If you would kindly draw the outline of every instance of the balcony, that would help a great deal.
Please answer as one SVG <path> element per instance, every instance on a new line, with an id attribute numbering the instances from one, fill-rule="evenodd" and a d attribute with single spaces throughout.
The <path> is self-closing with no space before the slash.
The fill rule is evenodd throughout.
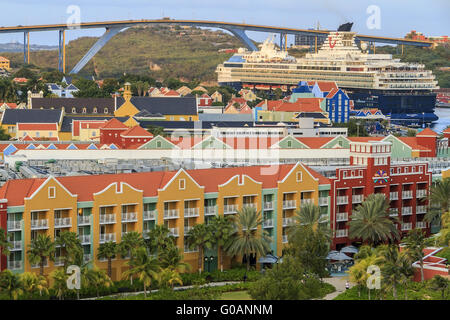
<path id="1" fill-rule="evenodd" d="M 90 244 L 91 240 L 91 236 L 89 235 L 80 235 L 78 236 L 80 240 L 82 245 Z"/>
<path id="2" fill-rule="evenodd" d="M 243 203 L 243 208 L 252 208 L 256 209 L 257 207 L 255 203 Z"/>
<path id="3" fill-rule="evenodd" d="M 209 216 L 216 215 L 217 207 L 218 206 L 205 206 L 204 209 L 204 214 L 205 216 Z"/>
<path id="4" fill-rule="evenodd" d="M 164 210 L 164 219 L 175 219 L 179 218 L 179 210 L 177 209 L 167 209 L 169 210 Z"/>
<path id="5" fill-rule="evenodd" d="M 301 206 L 309 204 L 314 204 L 313 201 L 313 199 L 301 199 L 300 203 L 301 205 Z"/>
<path id="6" fill-rule="evenodd" d="M 116 242 L 116 234 L 114 233 L 107 233 L 103 234 L 100 234 L 99 241 L 99 243 L 114 242 Z"/>
<path id="7" fill-rule="evenodd" d="M 398 200 L 398 192 L 390 192 L 390 198 L 391 202 L 393 200 Z"/>
<path id="8" fill-rule="evenodd" d="M 274 220 L 272 219 L 268 219 L 264 220 L 262 224 L 263 228 L 272 228 L 274 225 Z"/>
<path id="9" fill-rule="evenodd" d="M 114 214 L 100 214 L 99 219 L 99 223 L 102 224 L 115 224 L 116 222 L 116 215 Z"/>
<path id="10" fill-rule="evenodd" d="M 288 235 L 282 235 L 282 243 L 287 243 L 288 241 Z"/>
<path id="11" fill-rule="evenodd" d="M 284 200 L 283 203 L 283 209 L 296 209 L 296 200 Z"/>
<path id="12" fill-rule="evenodd" d="M 199 217 L 199 208 L 184 208 L 184 217 L 187 218 L 195 217 Z"/>
<path id="13" fill-rule="evenodd" d="M 401 230 L 403 231 L 407 231 L 412 229 L 412 224 L 411 222 L 409 223 L 402 223 L 401 226 Z"/>
<path id="14" fill-rule="evenodd" d="M 184 253 L 187 253 L 198 252 L 198 247 L 190 248 L 188 244 L 185 243 L 184 246 Z"/>
<path id="15" fill-rule="evenodd" d="M 427 222 L 423 221 L 417 221 L 416 224 L 416 228 L 421 229 L 427 228 Z"/>
<path id="16" fill-rule="evenodd" d="M 129 223 L 133 222 L 137 222 L 137 213 L 135 212 L 122 212 L 122 222 Z"/>
<path id="17" fill-rule="evenodd" d="M 336 220 L 337 222 L 348 221 L 348 214 L 347 212 L 343 212 L 341 213 L 337 213 L 336 216 Z"/>
<path id="18" fill-rule="evenodd" d="M 175 237 L 179 237 L 179 233 L 178 228 L 169 228 L 169 235 Z"/>
<path id="19" fill-rule="evenodd" d="M 64 261 L 65 261 L 64 257 L 55 257 L 54 264 L 54 266 L 62 266 L 64 265 Z"/>
<path id="20" fill-rule="evenodd" d="M 352 204 L 361 203 L 362 203 L 364 199 L 364 195 L 360 194 L 362 195 L 352 195 Z"/>
<path id="21" fill-rule="evenodd" d="M 7 230 L 10 231 L 20 231 L 21 229 L 21 221 L 8 221 L 7 224 Z"/>
<path id="22" fill-rule="evenodd" d="M 22 261 L 20 260 L 10 260 L 12 261 L 8 261 L 7 266 L 8 269 L 11 270 L 18 270 L 22 269 Z"/>
<path id="23" fill-rule="evenodd" d="M 268 202 L 264 202 L 264 210 L 273 210 L 274 208 L 274 202 L 272 201 Z"/>
<path id="24" fill-rule="evenodd" d="M 89 263 L 91 260 L 91 255 L 89 254 L 84 254 L 83 257 L 83 262 L 85 263 Z"/>
<path id="25" fill-rule="evenodd" d="M 417 190 L 416 191 L 416 198 L 423 198 L 427 196 L 427 190 L 425 189 L 419 189 Z"/>
<path id="26" fill-rule="evenodd" d="M 283 218 L 282 221 L 282 226 L 285 227 L 289 226 L 294 224 L 294 219 L 291 217 L 287 217 L 289 218 Z"/>
<path id="27" fill-rule="evenodd" d="M 348 196 L 337 196 L 337 197 L 336 201 L 337 205 L 341 205 L 348 204 Z"/>
<path id="28" fill-rule="evenodd" d="M 56 228 L 60 228 L 71 227 L 72 223 L 71 222 L 71 218 L 69 217 L 67 218 L 55 218 L 54 223 L 54 227 Z"/>
<path id="29" fill-rule="evenodd" d="M 337 238 L 341 238 L 349 236 L 348 235 L 348 229 L 338 229 L 337 228 L 336 233 L 335 237 Z"/>
<path id="30" fill-rule="evenodd" d="M 37 219 L 35 220 L 31 220 L 31 230 L 48 229 L 48 219 Z"/>
<path id="31" fill-rule="evenodd" d="M 148 211 L 143 211 L 143 219 L 144 221 L 149 220 L 156 220 L 157 212 L 156 210 L 152 210 Z"/>
<path id="32" fill-rule="evenodd" d="M 412 199 L 413 197 L 413 191 L 411 190 L 407 191 L 402 191 L 402 199 Z"/>
<path id="33" fill-rule="evenodd" d="M 421 206 L 416 206 L 416 214 L 426 214 L 427 212 L 427 207 L 423 205 L 419 205 Z"/>
<path id="34" fill-rule="evenodd" d="M 31 268 L 40 268 L 40 264 L 39 263 L 37 264 L 31 264 Z M 49 259 L 45 258 L 44 267 L 48 267 L 49 266 L 48 264 L 48 260 Z"/>
<path id="35" fill-rule="evenodd" d="M 237 213 L 237 205 L 233 204 L 231 205 L 224 205 L 224 214 L 233 214 Z"/>
<path id="36" fill-rule="evenodd" d="M 403 207 L 402 210 L 402 214 L 403 216 L 412 215 L 412 207 Z"/>
<path id="37" fill-rule="evenodd" d="M 186 236 L 193 228 L 193 226 L 184 226 L 184 235 Z"/>
<path id="38" fill-rule="evenodd" d="M 389 216 L 398 216 L 398 208 L 390 208 L 389 211 Z"/>
<path id="39" fill-rule="evenodd" d="M 78 222 L 78 226 L 81 226 L 90 225 L 90 216 L 79 216 L 77 220 Z"/>
<path id="40" fill-rule="evenodd" d="M 319 197 L 319 206 L 328 206 L 328 197 Z"/>
<path id="41" fill-rule="evenodd" d="M 11 245 L 9 249 L 11 251 L 18 251 L 22 250 L 22 241 L 9 241 L 10 246 Z"/>

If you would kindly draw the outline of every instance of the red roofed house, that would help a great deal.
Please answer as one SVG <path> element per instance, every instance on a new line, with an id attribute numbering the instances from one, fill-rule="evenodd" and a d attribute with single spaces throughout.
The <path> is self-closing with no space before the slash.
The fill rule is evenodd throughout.
<path id="1" fill-rule="evenodd" d="M 109 144 L 114 143 L 112 144 L 120 145 L 121 143 L 121 139 L 120 134 L 128 130 L 129 128 L 124 124 L 115 118 L 113 118 L 107 122 L 99 128 L 100 134 L 100 143 L 103 144 Z"/>
<path id="2" fill-rule="evenodd" d="M 197 101 L 197 106 L 200 107 L 208 107 L 212 106 L 213 101 L 211 97 L 207 94 L 205 93 L 198 97 L 198 96 L 196 97 Z"/>
<path id="3" fill-rule="evenodd" d="M 421 146 L 425 147 L 431 151 L 423 155 L 425 157 L 436 157 L 436 147 L 437 133 L 430 129 L 430 128 L 426 128 L 420 132 L 416 134 L 416 139 L 418 144 Z"/>
<path id="4" fill-rule="evenodd" d="M 250 114 L 252 113 L 252 109 L 247 105 L 247 101 L 245 99 L 241 98 L 234 97 L 229 100 L 229 101 L 227 105 L 224 109 L 223 113 L 234 114 Z"/>
<path id="5" fill-rule="evenodd" d="M 16 139 L 22 139 L 27 136 L 35 140 L 59 140 L 58 135 L 58 123 L 21 123 L 17 122 L 16 125 Z"/>
<path id="6" fill-rule="evenodd" d="M 72 120 L 72 140 L 88 141 L 95 140 L 100 140 L 100 129 L 108 120 Z"/>
<path id="7" fill-rule="evenodd" d="M 143 128 L 138 125 L 137 125 L 125 131 L 120 134 L 121 139 L 121 143 L 120 145 L 122 149 L 134 149 L 149 141 L 153 138 L 153 135 Z"/>

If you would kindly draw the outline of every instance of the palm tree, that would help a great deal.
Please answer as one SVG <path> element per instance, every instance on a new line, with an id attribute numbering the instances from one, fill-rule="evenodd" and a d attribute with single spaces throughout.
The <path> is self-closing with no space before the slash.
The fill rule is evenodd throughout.
<path id="1" fill-rule="evenodd" d="M 36 239 L 33 239 L 29 245 L 29 249 L 27 252 L 30 263 L 35 264 L 40 264 L 40 275 L 43 276 L 44 274 L 44 266 L 47 258 L 54 262 L 55 245 L 50 236 L 44 234 L 39 234 Z"/>
<path id="2" fill-rule="evenodd" d="M 202 264 L 204 252 L 204 248 L 211 248 L 213 243 L 212 233 L 211 231 L 211 227 L 205 224 L 197 224 L 190 230 L 187 236 L 186 240 L 190 248 L 198 247 L 198 270 L 200 274 L 202 271 Z"/>
<path id="3" fill-rule="evenodd" d="M 83 260 L 83 248 L 80 240 L 75 232 L 62 231 L 55 241 L 55 245 L 65 250 L 65 255 L 62 256 L 64 263 L 64 269 L 67 269 L 67 265 L 74 263 L 79 262 Z"/>
<path id="4" fill-rule="evenodd" d="M 123 235 L 120 243 L 117 248 L 119 253 L 124 257 L 128 256 L 131 260 L 133 260 L 137 249 L 144 246 L 144 241 L 140 233 L 132 231 L 127 233 Z M 133 277 L 130 277 L 130 282 L 132 286 L 133 281 Z"/>
<path id="5" fill-rule="evenodd" d="M 169 287 L 173 290 L 174 285 L 176 284 L 183 285 L 183 283 L 179 273 L 175 270 L 171 268 L 165 268 L 160 272 L 159 277 L 159 282 L 162 288 L 163 287 Z"/>
<path id="6" fill-rule="evenodd" d="M 100 288 L 104 287 L 108 287 L 112 285 L 112 281 L 111 280 L 108 276 L 105 271 L 98 268 L 94 266 L 94 268 L 90 269 L 86 268 L 82 274 L 82 282 L 83 286 L 88 287 L 94 287 L 96 290 L 97 298 L 99 298 L 99 292 Z"/>
<path id="7" fill-rule="evenodd" d="M 219 254 L 219 259 L 220 269 L 223 273 L 223 256 L 224 248 L 225 244 L 229 241 L 234 232 L 233 224 L 232 219 L 228 216 L 217 216 L 212 219 L 211 224 L 212 234 L 213 238 L 213 242 L 217 245 Z"/>
<path id="8" fill-rule="evenodd" d="M 54 289 L 59 300 L 63 300 L 65 294 L 68 290 L 67 283 L 68 276 L 63 268 L 60 268 L 53 270 L 50 275 L 53 281 L 53 285 L 52 288 Z"/>
<path id="9" fill-rule="evenodd" d="M 107 273 L 110 279 L 111 277 L 112 279 L 112 260 L 115 256 L 117 253 L 117 244 L 114 242 L 105 242 L 107 243 L 102 243 L 98 248 L 97 259 L 101 260 L 103 259 L 107 259 Z"/>
<path id="10" fill-rule="evenodd" d="M 167 226 L 163 225 L 156 225 L 153 229 L 148 232 L 148 237 L 147 244 L 149 249 L 151 253 L 158 253 L 162 252 L 166 248 L 174 244 L 174 237 L 170 235 L 170 231 Z"/>
<path id="11" fill-rule="evenodd" d="M 389 205 L 383 194 L 370 194 L 367 198 L 361 205 L 359 205 L 353 213 L 349 224 L 350 228 L 349 229 L 350 237 L 356 239 L 360 239 L 373 245 L 374 245 L 382 241 L 393 240 L 394 238 L 398 239 L 400 236 L 398 229 L 394 223 L 395 219 L 391 218 L 387 212 Z"/>
<path id="12" fill-rule="evenodd" d="M 450 284 L 450 281 L 439 275 L 436 275 L 432 278 L 431 283 L 431 287 L 436 290 L 440 290 L 442 299 L 443 301 L 445 298 L 445 293 Z"/>
<path id="13" fill-rule="evenodd" d="M 406 247 L 406 253 L 412 262 L 419 261 L 421 272 L 421 282 L 425 281 L 424 280 L 424 264 L 423 259 L 425 255 L 423 250 L 424 250 L 428 243 L 424 233 L 421 229 L 416 229 L 409 231 L 408 235 L 404 238 L 403 242 Z"/>
<path id="14" fill-rule="evenodd" d="M 183 262 L 183 256 L 180 251 L 180 249 L 176 246 L 174 245 L 168 248 L 159 254 L 158 260 L 161 262 L 161 267 L 164 268 L 170 268 L 178 272 L 184 272 L 185 270 L 190 271 L 192 266 L 188 263 Z"/>
<path id="15" fill-rule="evenodd" d="M 8 241 L 7 236 L 7 232 L 2 228 L 0 228 L 0 270 L 2 270 L 1 261 L 1 255 L 7 255 L 9 254 L 9 250 L 11 246 L 11 243 Z"/>
<path id="16" fill-rule="evenodd" d="M 370 275 L 367 271 L 370 265 L 376 265 L 376 259 L 377 259 L 376 255 L 372 253 L 373 254 L 367 255 L 363 258 L 358 259 L 354 265 L 350 267 L 348 271 L 351 281 L 357 284 L 358 288 L 358 296 L 361 297 L 361 289 L 366 286 L 367 282 Z M 370 287 L 368 293 L 369 301 L 370 299 Z"/>
<path id="17" fill-rule="evenodd" d="M 404 292 L 405 300 L 408 300 L 407 292 L 408 288 L 408 284 L 413 276 L 414 274 L 414 269 L 408 257 L 401 259 L 400 270 L 402 277 L 400 281 L 404 288 Z"/>
<path id="18" fill-rule="evenodd" d="M 235 216 L 233 222 L 235 231 L 232 237 L 225 247 L 225 251 L 232 256 L 241 255 L 246 257 L 247 272 L 250 267 L 250 255 L 255 254 L 263 256 L 267 254 L 270 250 L 270 245 L 271 239 L 265 229 L 260 232 L 257 230 L 262 224 L 261 212 L 256 211 L 256 209 L 251 207 L 243 207 Z"/>
<path id="19" fill-rule="evenodd" d="M 315 231 L 318 228 L 323 228 L 327 226 L 328 218 L 320 213 L 320 207 L 316 206 L 311 203 L 306 203 L 296 210 L 296 216 L 294 217 L 297 223 L 301 225 L 305 225 L 312 226 Z"/>
<path id="20" fill-rule="evenodd" d="M 33 295 L 37 290 L 41 296 L 43 292 L 47 294 L 48 294 L 48 285 L 47 281 L 44 277 L 31 272 L 26 272 L 20 275 L 20 279 L 23 285 L 23 289 L 27 294 L 30 299 Z"/>
<path id="21" fill-rule="evenodd" d="M 0 273 L 0 288 L 8 293 L 11 300 L 16 300 L 20 297 L 19 296 L 23 294 L 23 285 L 20 278 L 17 274 L 15 274 L 9 270 L 4 270 L 4 271 Z"/>
<path id="22" fill-rule="evenodd" d="M 425 220 L 431 223 L 435 221 L 438 221 L 441 216 L 446 213 L 450 211 L 450 178 L 446 178 L 436 182 L 436 184 L 432 186 L 429 198 L 431 203 L 431 207 L 425 216 Z"/>
<path id="23" fill-rule="evenodd" d="M 147 297 L 147 289 L 151 284 L 152 280 L 159 280 L 158 272 L 160 271 L 159 260 L 149 255 L 145 248 L 139 248 L 136 252 L 136 256 L 134 260 L 127 262 L 130 269 L 125 271 L 123 275 L 126 278 L 131 276 L 135 274 L 144 285 L 144 296 Z"/>

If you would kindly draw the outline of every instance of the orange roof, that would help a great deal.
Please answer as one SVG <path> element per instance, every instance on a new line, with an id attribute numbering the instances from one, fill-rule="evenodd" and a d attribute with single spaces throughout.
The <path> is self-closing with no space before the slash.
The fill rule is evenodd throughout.
<path id="1" fill-rule="evenodd" d="M 450 133 L 450 127 L 446 128 L 443 132 L 444 133 Z"/>
<path id="2" fill-rule="evenodd" d="M 23 83 L 28 81 L 28 79 L 26 78 L 14 78 L 13 81 L 16 82 L 22 82 Z"/>
<path id="3" fill-rule="evenodd" d="M 413 149 L 411 150 L 417 150 L 428 151 L 432 151 L 425 147 L 419 144 L 416 137 L 398 137 L 399 140 L 405 143 Z"/>
<path id="4" fill-rule="evenodd" d="M 347 139 L 353 142 L 363 142 L 376 141 L 380 141 L 384 139 L 386 137 L 373 137 L 369 136 L 371 137 L 347 137 Z"/>
<path id="5" fill-rule="evenodd" d="M 105 123 L 104 121 L 100 122 L 96 122 L 92 121 L 94 122 L 80 122 L 80 125 L 81 129 L 97 129 L 103 126 Z"/>
<path id="6" fill-rule="evenodd" d="M 58 126 L 57 123 L 17 123 L 17 130 L 58 130 Z"/>
<path id="7" fill-rule="evenodd" d="M 143 128 L 138 125 L 135 126 L 127 130 L 120 134 L 123 137 L 133 138 L 134 137 L 144 138 L 149 137 L 149 138 L 154 136 L 153 135 Z"/>
<path id="8" fill-rule="evenodd" d="M 416 137 L 436 137 L 438 136 L 436 132 L 435 132 L 429 128 L 426 128 L 420 132 L 416 134 Z"/>
<path id="9" fill-rule="evenodd" d="M 334 137 L 296 137 L 296 139 L 307 146 L 312 149 L 318 149 L 320 148 L 327 143 L 334 139 Z"/>
<path id="10" fill-rule="evenodd" d="M 0 61 L 11 61 L 5 57 L 1 56 L 0 57 Z"/>
<path id="11" fill-rule="evenodd" d="M 336 82 L 328 81 L 317 81 L 317 83 L 319 87 L 322 92 L 329 92 L 333 89 L 338 89 Z"/>
<path id="12" fill-rule="evenodd" d="M 165 91 L 164 94 L 164 96 L 174 96 L 179 97 L 180 95 L 177 91 L 171 90 L 167 91 Z"/>
<path id="13" fill-rule="evenodd" d="M 121 122 L 115 118 L 110 119 L 112 120 L 107 121 L 104 125 L 99 128 L 103 129 L 128 129 L 128 127 Z"/>
<path id="14" fill-rule="evenodd" d="M 17 104 L 15 103 L 7 103 L 5 102 L 6 105 L 11 109 L 16 109 L 17 108 Z"/>

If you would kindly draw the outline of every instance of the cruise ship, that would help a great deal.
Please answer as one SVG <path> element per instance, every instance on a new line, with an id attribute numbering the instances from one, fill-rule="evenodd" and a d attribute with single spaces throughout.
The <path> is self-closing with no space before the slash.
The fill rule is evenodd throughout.
<path id="1" fill-rule="evenodd" d="M 431 91 L 439 89 L 434 76 L 430 70 L 426 70 L 423 64 L 402 62 L 398 59 L 393 59 L 392 54 L 379 54 L 369 53 L 366 43 L 361 43 L 359 48 L 355 41 L 356 33 L 349 31 L 334 31 L 329 33 L 317 53 L 308 53 L 302 58 L 296 58 L 289 56 L 287 51 L 279 50 L 270 38 L 264 41 L 259 51 L 251 51 L 241 48 L 227 61 L 217 67 L 219 85 L 226 85 L 239 89 L 243 87 L 258 89 L 269 89 L 279 88 L 288 92 L 301 81 L 335 81 L 339 87 L 344 89 L 354 102 L 354 109 L 369 108 L 378 108 L 386 115 L 390 116 L 392 122 L 407 124 L 421 124 L 439 119 L 434 113 L 436 94 Z"/>

